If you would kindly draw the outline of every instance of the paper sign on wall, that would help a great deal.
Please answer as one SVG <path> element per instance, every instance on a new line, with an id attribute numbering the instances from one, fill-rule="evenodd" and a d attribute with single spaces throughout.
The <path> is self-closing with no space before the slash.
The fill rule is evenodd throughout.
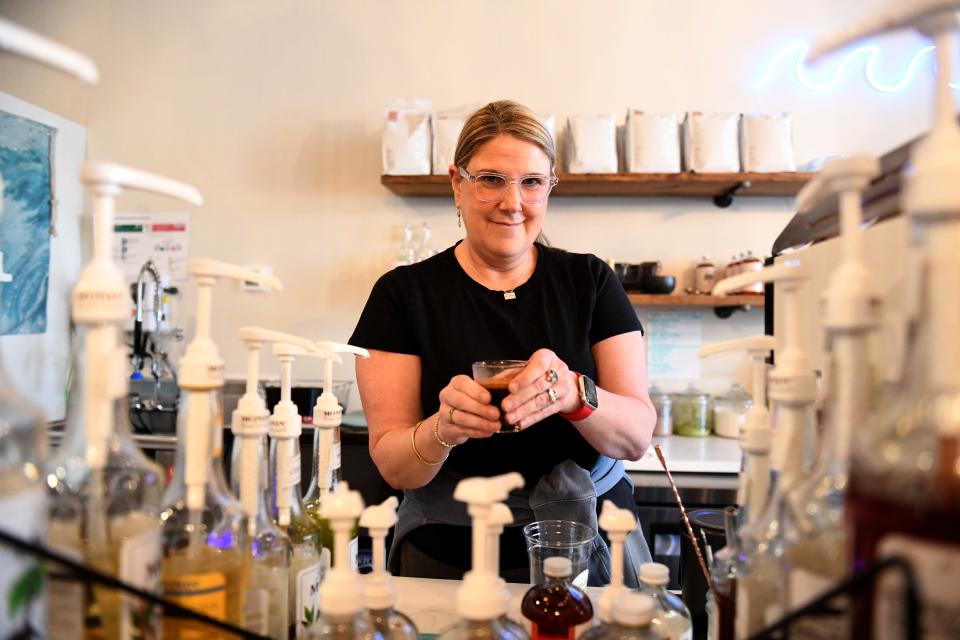
<path id="1" fill-rule="evenodd" d="M 694 311 L 675 312 L 671 311 L 655 311 L 648 314 L 646 325 L 648 370 L 648 375 L 651 380 L 697 380 L 700 376 L 700 362 L 698 351 L 702 343 L 701 324 L 702 316 L 700 312 Z"/>
<path id="2" fill-rule="evenodd" d="M 142 265 L 148 260 L 152 260 L 160 271 L 161 276 L 168 276 L 171 282 L 187 281 L 187 263 L 189 255 L 189 212 L 176 212 L 174 213 L 132 213 L 116 214 L 115 219 L 114 258 L 119 263 L 128 281 L 134 282 Z"/>

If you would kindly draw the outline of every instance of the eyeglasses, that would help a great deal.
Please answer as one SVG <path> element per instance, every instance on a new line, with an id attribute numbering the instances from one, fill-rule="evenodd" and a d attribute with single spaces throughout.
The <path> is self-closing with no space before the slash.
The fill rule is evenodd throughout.
<path id="1" fill-rule="evenodd" d="M 477 197 L 481 202 L 498 202 L 502 200 L 509 185 L 516 183 L 519 187 L 521 200 L 528 204 L 537 204 L 546 200 L 553 187 L 558 183 L 558 177 L 535 174 L 523 176 L 515 180 L 509 180 L 505 175 L 489 172 L 480 172 L 472 175 L 463 168 L 458 166 L 460 176 L 472 183 Z"/>

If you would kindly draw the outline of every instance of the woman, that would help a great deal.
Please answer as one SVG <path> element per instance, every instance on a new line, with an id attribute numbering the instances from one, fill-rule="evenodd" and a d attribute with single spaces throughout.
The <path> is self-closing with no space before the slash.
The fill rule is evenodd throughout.
<path id="1" fill-rule="evenodd" d="M 555 182 L 556 152 L 550 133 L 526 107 L 501 100 L 482 107 L 465 123 L 449 173 L 459 221 L 467 231 L 461 242 L 419 264 L 397 268 L 381 277 L 374 287 L 350 343 L 370 349 L 371 358 L 357 361 L 357 381 L 369 429 L 371 456 L 387 483 L 405 492 L 389 564 L 402 575 L 458 579 L 469 566 L 469 523 L 464 506 L 452 500 L 453 487 L 464 477 L 520 471 L 527 486 L 509 502 L 516 516 L 523 512 L 523 503 L 561 463 L 572 460 L 596 490 L 597 509 L 604 499 L 633 508 L 632 487 L 619 460 L 640 458 L 649 444 L 656 414 L 648 397 L 642 328 L 623 290 L 608 266 L 594 256 L 560 251 L 535 242 L 541 232 L 549 194 Z M 516 358 L 529 362 L 513 380 L 500 407 L 491 405 L 489 392 L 470 377 L 472 361 Z M 501 573 L 509 579 L 526 579 L 527 556 L 519 525 L 504 532 Z M 499 433 L 501 412 L 518 433 Z"/>

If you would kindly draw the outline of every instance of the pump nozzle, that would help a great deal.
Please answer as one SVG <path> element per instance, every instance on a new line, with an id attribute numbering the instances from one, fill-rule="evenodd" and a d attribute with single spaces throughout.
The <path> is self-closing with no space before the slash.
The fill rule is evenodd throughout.
<path id="1" fill-rule="evenodd" d="M 339 427 L 342 421 L 343 408 L 339 404 L 332 390 L 333 380 L 333 358 L 326 358 L 324 365 L 324 375 L 323 390 L 314 407 L 314 428 L 330 428 Z M 318 348 L 326 352 L 339 353 L 351 353 L 360 357 L 369 358 L 369 353 L 366 349 L 347 344 L 328 341 L 320 341 L 316 343 Z M 341 359 L 337 356 L 336 363 L 342 363 Z"/>
<path id="2" fill-rule="evenodd" d="M 506 500 L 511 490 L 523 487 L 523 477 L 518 473 L 512 472 L 498 476 L 465 478 L 458 483 L 454 492 L 454 499 L 468 504 L 468 512 L 472 518 L 472 568 L 464 577 L 463 583 L 458 592 L 458 613 L 468 620 L 492 620 L 506 613 L 506 605 L 498 589 L 499 577 L 491 572 L 487 556 L 488 545 L 487 536 L 492 505 Z"/>
<path id="3" fill-rule="evenodd" d="M 37 61 L 71 75 L 88 84 L 96 84 L 99 80 L 99 72 L 94 62 L 86 56 L 3 18 L 0 18 L 0 49 Z"/>
<path id="4" fill-rule="evenodd" d="M 373 563 L 372 573 L 366 578 L 365 599 L 366 607 L 371 610 L 381 610 L 393 607 L 396 603 L 397 593 L 391 574 L 386 571 L 386 562 L 385 539 L 389 529 L 395 525 L 397 521 L 396 509 L 398 504 L 397 497 L 391 496 L 379 505 L 368 506 L 360 517 L 359 525 L 368 529 L 372 541 Z"/>
<path id="5" fill-rule="evenodd" d="M 364 505 L 359 492 L 350 490 L 346 482 L 342 482 L 336 490 L 328 494 L 321 507 L 321 516 L 328 519 L 334 534 L 334 558 L 333 567 L 321 585 L 321 609 L 324 615 L 339 617 L 354 615 L 363 609 L 363 587 L 358 574 L 350 569 L 348 559 L 348 545 L 350 534 L 354 524 L 363 511 Z"/>
<path id="6" fill-rule="evenodd" d="M 619 508 L 611 501 L 605 499 L 599 519 L 599 526 L 607 532 L 611 546 L 611 578 L 609 584 L 603 588 L 598 603 L 598 615 L 603 623 L 613 622 L 613 615 L 614 603 L 619 595 L 628 591 L 624 585 L 624 543 L 630 532 L 635 530 L 637 526 L 635 515 L 629 510 Z"/>

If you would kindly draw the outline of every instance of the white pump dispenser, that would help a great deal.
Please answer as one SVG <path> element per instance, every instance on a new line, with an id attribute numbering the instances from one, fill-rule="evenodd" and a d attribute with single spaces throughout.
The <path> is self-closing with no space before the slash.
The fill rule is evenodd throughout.
<path id="1" fill-rule="evenodd" d="M 880 171 L 879 162 L 871 156 L 860 155 L 831 160 L 800 193 L 797 199 L 798 212 L 808 211 L 825 197 L 840 193 L 841 260 L 822 296 L 824 325 L 829 337 L 832 384 L 830 406 L 822 433 L 822 444 L 818 463 L 805 480 L 785 497 L 788 522 L 784 529 L 788 582 L 787 597 L 791 608 L 801 606 L 841 578 L 847 571 L 843 508 L 848 482 L 847 470 L 851 435 L 868 417 L 871 378 L 867 342 L 870 331 L 879 326 L 881 302 L 871 275 L 862 258 L 861 201 L 863 191 Z"/>
<path id="2" fill-rule="evenodd" d="M 49 543 L 56 548 L 70 552 L 122 579 L 130 579 L 151 591 L 159 586 L 159 576 L 154 570 L 162 558 L 159 517 L 164 480 L 162 470 L 142 454 L 132 437 L 128 425 L 126 351 L 120 340 L 121 323 L 128 314 L 127 287 L 112 254 L 115 199 L 125 190 L 140 190 L 176 198 L 199 206 L 202 196 L 192 187 L 161 177 L 107 163 L 86 163 L 81 170 L 81 179 L 93 193 L 93 259 L 85 265 L 71 294 L 71 308 L 79 343 L 64 443 L 46 466 L 46 477 L 57 481 L 51 486 Z M 105 610 L 103 619 L 128 629 L 137 615 L 146 615 L 144 607 L 114 593 L 97 592 L 98 605 Z M 54 599 L 68 603 L 64 611 L 83 610 L 83 589 L 55 579 L 50 582 Z M 50 635 L 70 637 L 82 629 L 82 620 L 55 612 L 51 617 Z M 107 628 L 107 634 L 120 633 L 117 629 Z"/>
<path id="3" fill-rule="evenodd" d="M 509 507 L 503 503 L 493 503 L 491 507 L 488 519 L 487 536 L 487 559 L 489 571 L 494 575 L 499 576 L 500 564 L 500 538 L 506 525 L 514 521 L 513 515 Z M 508 612 L 499 618 L 499 622 L 510 632 L 521 635 L 527 634 L 527 629 L 520 623 L 508 616 L 513 613 L 518 613 L 520 619 L 524 619 L 520 610 L 510 611 L 511 595 L 505 579 L 497 577 L 501 594 Z M 522 606 L 522 601 L 516 603 Z"/>
<path id="4" fill-rule="evenodd" d="M 208 394 L 223 387 L 223 363 L 218 350 L 210 335 L 210 322 L 212 311 L 212 288 L 220 278 L 230 278 L 241 282 L 248 281 L 260 284 L 275 292 L 283 288 L 278 278 L 238 266 L 207 259 L 192 259 L 188 266 L 188 273 L 196 279 L 198 288 L 195 336 L 182 359 L 179 379 L 181 388 L 191 391 L 186 413 L 187 427 L 185 482 L 187 489 L 186 503 L 189 510 L 201 509 L 204 502 L 204 486 L 207 481 L 206 473 L 210 458 L 211 417 L 208 405 L 205 409 L 199 405 L 209 403 Z"/>
<path id="5" fill-rule="evenodd" d="M 310 628 L 310 638 L 348 640 L 352 638 L 374 638 L 374 630 L 362 614 L 364 599 L 363 585 L 359 574 L 349 566 L 348 549 L 349 539 L 364 508 L 363 500 L 358 491 L 351 491 L 344 481 L 326 497 L 322 506 L 322 516 L 328 519 L 334 532 L 334 566 L 322 583 L 320 592 L 321 614 L 320 624 Z"/>
<path id="6" fill-rule="evenodd" d="M 295 484 L 299 492 L 300 476 L 299 455 L 295 461 L 290 454 L 289 445 L 294 439 L 298 441 L 302 431 L 302 419 L 296 406 L 291 400 L 292 376 L 292 364 L 296 356 L 323 358 L 328 366 L 335 362 L 342 362 L 339 355 L 319 346 L 321 343 L 303 341 L 299 343 L 279 341 L 273 348 L 273 353 L 281 363 L 280 398 L 270 419 L 270 436 L 276 443 L 276 507 L 278 524 L 285 527 L 289 525 L 291 505 L 287 488 Z"/>
<path id="7" fill-rule="evenodd" d="M 629 510 L 618 508 L 611 500 L 605 500 L 600 514 L 599 527 L 606 531 L 610 540 L 611 552 L 611 576 L 610 583 L 603 588 L 598 603 L 598 615 L 602 624 L 609 624 L 613 622 L 614 603 L 620 595 L 627 592 L 624 582 L 624 543 L 630 532 L 635 530 L 637 526 L 635 515 Z"/>
<path id="8" fill-rule="evenodd" d="M 384 640 L 417 640 L 420 634 L 410 618 L 394 609 L 397 598 L 397 592 L 392 576 L 386 569 L 386 558 L 385 539 L 388 532 L 397 522 L 396 512 L 398 501 L 396 497 L 390 496 L 381 504 L 368 507 L 364 510 L 359 523 L 361 527 L 366 527 L 372 540 L 373 570 L 365 579 L 365 603 L 369 613 L 369 620 L 374 628 L 383 636 Z"/>
<path id="9" fill-rule="evenodd" d="M 0 49 L 32 59 L 71 75 L 88 84 L 96 84 L 99 80 L 99 72 L 94 62 L 86 56 L 47 38 L 0 17 Z"/>
<path id="10" fill-rule="evenodd" d="M 783 305 L 784 337 L 782 347 L 776 352 L 776 364 L 767 377 L 768 395 L 774 407 L 772 422 L 772 466 L 779 473 L 778 490 L 786 491 L 802 478 L 812 437 L 816 391 L 816 378 L 802 345 L 798 295 L 808 277 L 807 270 L 799 260 L 791 259 L 780 264 L 766 267 L 759 271 L 746 272 L 720 282 L 715 286 L 715 295 L 724 295 L 758 282 L 780 284 L 778 303 Z"/>
<path id="11" fill-rule="evenodd" d="M 510 491 L 524 486 L 521 474 L 513 472 L 488 478 L 478 477 L 468 478 L 459 482 L 454 491 L 454 499 L 468 504 L 468 512 L 473 521 L 472 532 L 472 569 L 466 573 L 457 595 L 457 612 L 466 622 L 494 622 L 506 613 L 507 605 L 502 595 L 499 575 L 491 570 L 487 557 L 489 548 L 487 537 L 490 515 L 493 505 L 505 501 Z"/>
<path id="12" fill-rule="evenodd" d="M 270 413 L 264 400 L 257 391 L 259 376 L 259 356 L 263 345 L 269 343 L 284 343 L 298 345 L 311 351 L 314 347 L 313 341 L 290 334 L 257 327 L 242 327 L 239 331 L 241 340 L 247 345 L 248 355 L 245 393 L 239 400 L 232 417 L 232 431 L 236 437 L 232 459 L 231 488 L 238 496 L 248 516 L 256 512 L 262 492 L 260 486 L 260 458 L 256 445 L 270 433 Z"/>
<path id="13" fill-rule="evenodd" d="M 753 336 L 747 338 L 737 339 L 706 345 L 699 350 L 699 356 L 703 358 L 725 352 L 746 350 L 752 361 L 752 405 L 746 416 L 746 420 L 741 433 L 741 446 L 745 454 L 747 471 L 741 475 L 740 491 L 737 502 L 747 508 L 750 519 L 758 518 L 767 499 L 769 486 L 770 415 L 766 405 L 766 365 L 764 361 L 775 345 L 774 338 L 770 336 Z"/>

